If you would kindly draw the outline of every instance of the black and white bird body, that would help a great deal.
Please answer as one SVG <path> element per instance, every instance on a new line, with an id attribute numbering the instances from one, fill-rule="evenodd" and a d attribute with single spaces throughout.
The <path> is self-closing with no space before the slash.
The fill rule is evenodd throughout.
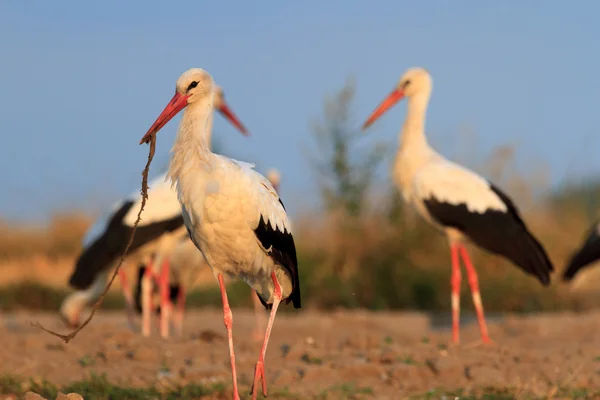
<path id="1" fill-rule="evenodd" d="M 239 399 L 232 334 L 232 314 L 228 302 L 223 279 L 225 275 L 243 280 L 258 293 L 263 304 L 271 310 L 261 354 L 256 365 L 252 397 L 256 398 L 258 380 L 262 381 L 263 393 L 266 397 L 266 381 L 264 375 L 264 358 L 276 311 L 281 301 L 292 302 L 295 308 L 301 307 L 300 290 L 295 247 L 285 209 L 276 191 L 267 179 L 253 170 L 253 165 L 212 153 L 206 141 L 212 119 L 213 79 L 205 70 L 194 68 L 183 73 L 177 81 L 175 94 L 164 110 L 140 142 L 145 143 L 180 111 L 184 110 L 173 148 L 168 174 L 177 191 L 185 223 L 192 241 L 203 254 L 221 288 L 224 310 L 224 321 L 227 328 L 234 388 L 234 399 Z"/>
<path id="2" fill-rule="evenodd" d="M 128 243 L 140 207 L 141 195 L 137 192 L 115 203 L 110 210 L 98 219 L 88 231 L 83 241 L 83 250 L 77 260 L 68 284 L 78 290 L 66 298 L 61 306 L 60 315 L 71 325 L 77 325 L 83 309 L 94 302 L 103 291 L 108 279 L 108 274 L 118 263 Z M 171 242 L 185 234 L 185 229 L 180 206 L 172 189 L 165 181 L 165 173 L 149 182 L 149 196 L 153 200 L 148 202 L 147 213 L 139 224 L 127 260 L 129 264 L 147 263 L 155 253 L 165 251 Z M 130 326 L 133 325 L 133 312 L 134 304 L 124 269 L 119 274 L 126 301 Z"/>
<path id="3" fill-rule="evenodd" d="M 498 188 L 488 181 L 475 173 L 446 159 L 429 146 L 425 134 L 425 116 L 432 86 L 430 75 L 423 68 L 412 68 L 405 73 L 396 87 L 371 115 L 365 123 L 364 128 L 370 125 L 403 97 L 408 98 L 408 111 L 400 136 L 400 147 L 393 166 L 393 178 L 405 201 L 413 206 L 422 217 L 447 237 L 450 245 L 453 266 L 452 281 L 453 341 L 458 342 L 459 297 L 461 276 L 458 256 L 462 256 L 469 278 L 473 299 L 478 316 L 483 342 L 489 342 L 479 291 L 478 279 L 464 244 L 470 241 L 488 251 L 507 258 L 527 273 L 533 275 L 544 285 L 549 285 L 553 267 L 543 247 L 529 231 L 512 200 Z"/>
<path id="4" fill-rule="evenodd" d="M 169 255 L 169 275 L 170 299 L 171 303 L 176 304 L 172 313 L 174 329 L 177 336 L 183 335 L 183 325 L 186 296 L 192 288 L 198 276 L 204 268 L 209 268 L 207 263 L 203 255 L 196 247 L 187 234 L 173 249 Z M 255 291 L 251 289 L 251 297 L 254 305 L 256 322 L 252 337 L 256 340 L 262 340 L 264 331 L 266 324 L 265 310 L 259 297 Z M 277 191 L 281 180 L 280 173 L 275 169 L 270 169 L 267 173 L 267 178 Z M 141 285 L 138 283 L 138 289 L 135 294 L 136 305 L 141 311 Z M 141 274 L 138 279 L 142 278 Z"/>
<path id="5" fill-rule="evenodd" d="M 585 241 L 571 256 L 562 276 L 563 280 L 567 282 L 573 280 L 578 273 L 583 269 L 590 267 L 600 259 L 600 222 L 596 222 L 588 232 Z"/>
<path id="6" fill-rule="evenodd" d="M 144 294 L 141 299 L 143 312 L 142 331 L 144 336 L 150 336 L 150 322 L 151 296 L 155 279 L 159 282 L 161 292 L 161 306 L 165 312 L 161 314 L 161 336 L 168 337 L 169 302 L 168 295 L 168 254 L 187 233 L 176 192 L 164 173 L 149 182 L 148 200 L 127 257 L 129 263 L 146 265 L 146 273 L 137 284 L 143 287 Z M 117 265 L 128 244 L 140 207 L 142 199 L 138 190 L 114 204 L 111 209 L 98 219 L 85 236 L 83 243 L 83 250 L 77 261 L 69 282 L 78 291 L 66 298 L 61 307 L 60 315 L 71 325 L 77 325 L 83 308 L 92 303 L 100 296 L 107 282 L 108 272 Z M 243 134 L 248 135 L 247 130 L 228 106 L 222 89 L 215 84 L 213 107 Z M 129 323 L 132 328 L 136 304 L 140 299 L 134 300 L 128 284 L 125 269 L 119 270 L 119 276 L 126 299 Z M 206 139 L 209 147 L 212 140 L 209 134 Z"/>

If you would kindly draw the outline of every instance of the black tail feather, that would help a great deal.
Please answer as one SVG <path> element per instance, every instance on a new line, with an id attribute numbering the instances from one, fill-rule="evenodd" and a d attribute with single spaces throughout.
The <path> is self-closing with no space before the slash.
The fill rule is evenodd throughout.
<path id="1" fill-rule="evenodd" d="M 562 277 L 564 281 L 571 281 L 581 269 L 589 267 L 596 261 L 600 259 L 600 236 L 598 233 L 597 224 L 594 225 L 588 234 L 586 242 L 583 245 L 579 250 L 573 253 L 563 273 Z"/>

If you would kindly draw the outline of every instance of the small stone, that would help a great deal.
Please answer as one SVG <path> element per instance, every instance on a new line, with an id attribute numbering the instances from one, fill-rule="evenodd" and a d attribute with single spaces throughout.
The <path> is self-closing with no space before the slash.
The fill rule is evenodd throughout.
<path id="1" fill-rule="evenodd" d="M 81 395 L 74 393 L 70 393 L 66 395 L 60 392 L 59 392 L 57 397 L 56 400 L 83 400 L 83 398 Z"/>
<path id="2" fill-rule="evenodd" d="M 291 348 L 290 345 L 286 344 L 282 344 L 280 347 L 282 354 L 282 358 L 285 358 L 288 354 Z"/>
<path id="3" fill-rule="evenodd" d="M 30 392 L 27 392 L 24 399 L 27 400 L 48 400 L 38 394 L 28 391 Z"/>

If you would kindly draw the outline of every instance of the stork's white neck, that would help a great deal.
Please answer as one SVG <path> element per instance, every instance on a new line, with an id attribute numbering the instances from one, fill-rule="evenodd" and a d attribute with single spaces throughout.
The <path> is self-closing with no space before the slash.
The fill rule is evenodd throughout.
<path id="1" fill-rule="evenodd" d="M 212 96 L 205 100 L 200 100 L 189 105 L 185 108 L 183 114 L 175 141 L 171 151 L 172 155 L 168 174 L 174 182 L 186 170 L 185 166 L 191 161 L 206 162 L 211 158 L 213 154 L 210 149 L 213 114 Z"/>
<path id="2" fill-rule="evenodd" d="M 422 91 L 424 92 L 417 93 L 409 97 L 408 100 L 407 115 L 400 134 L 400 147 L 424 146 L 423 145 L 427 146 L 427 140 L 425 134 L 425 123 L 426 113 L 430 95 L 430 91 Z"/>

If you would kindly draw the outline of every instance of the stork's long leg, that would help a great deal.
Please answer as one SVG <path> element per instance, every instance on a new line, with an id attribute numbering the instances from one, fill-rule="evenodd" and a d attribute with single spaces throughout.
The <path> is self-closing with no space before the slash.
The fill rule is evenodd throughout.
<path id="1" fill-rule="evenodd" d="M 178 294 L 177 303 L 174 312 L 174 329 L 177 336 L 181 337 L 183 333 L 183 323 L 185 306 L 186 294 L 185 288 L 180 284 L 180 290 Z"/>
<path id="2" fill-rule="evenodd" d="M 274 272 L 272 272 L 271 276 L 274 284 L 273 303 L 265 334 L 265 336 L 258 362 L 256 362 L 254 379 L 251 391 L 252 396 L 252 400 L 256 400 L 257 396 L 257 391 L 255 389 L 260 378 L 262 382 L 263 395 L 267 398 L 267 389 L 264 368 L 264 359 L 274 320 L 277 310 L 282 298 L 282 290 Z"/>
<path id="3" fill-rule="evenodd" d="M 251 290 L 251 295 L 254 307 L 255 315 L 255 327 L 253 331 L 253 337 L 255 341 L 260 341 L 262 337 L 262 333 L 264 330 L 266 319 L 264 309 L 258 297 L 257 293 L 253 290 Z"/>
<path id="4" fill-rule="evenodd" d="M 232 334 L 232 313 L 229 305 L 225 287 L 223 279 L 223 275 L 219 274 L 218 279 L 222 297 L 223 308 L 224 318 L 224 323 L 227 330 L 228 340 L 229 344 L 231 365 L 233 385 L 233 399 L 238 400 L 240 399 L 237 386 L 237 376 L 236 371 L 234 350 Z"/>
<path id="5" fill-rule="evenodd" d="M 146 337 L 150 336 L 151 326 L 152 300 L 152 296 L 154 281 L 152 269 L 154 260 L 150 260 L 145 271 L 143 276 L 141 285 L 142 295 L 142 335 Z"/>
<path id="6" fill-rule="evenodd" d="M 459 342 L 460 306 L 460 295 L 461 277 L 459 253 L 459 246 L 453 244 L 451 247 L 452 273 L 451 278 L 451 297 L 452 319 L 452 340 L 455 344 Z"/>
<path id="7" fill-rule="evenodd" d="M 161 300 L 160 309 L 160 332 L 162 338 L 169 338 L 169 323 L 170 321 L 171 309 L 169 279 L 169 271 L 170 267 L 169 265 L 168 258 L 165 258 L 161 268 L 160 275 L 160 302 Z"/>
<path id="8" fill-rule="evenodd" d="M 121 267 L 118 272 L 119 278 L 123 292 L 126 303 L 126 309 L 129 327 L 133 330 L 135 329 L 134 314 L 135 316 L 134 307 L 134 302 L 133 298 L 125 270 Z"/>
<path id="9" fill-rule="evenodd" d="M 473 266 L 468 253 L 464 246 L 460 245 L 459 249 L 467 271 L 468 279 L 471 289 L 473 301 L 476 311 L 483 343 L 490 343 L 490 339 L 488 335 L 487 325 L 485 320 L 483 307 L 479 289 L 478 278 L 477 274 Z"/>

